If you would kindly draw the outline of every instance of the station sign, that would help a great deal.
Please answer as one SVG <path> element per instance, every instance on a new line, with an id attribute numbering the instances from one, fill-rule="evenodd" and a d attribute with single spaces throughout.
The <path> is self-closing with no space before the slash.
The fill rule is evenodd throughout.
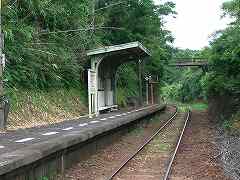
<path id="1" fill-rule="evenodd" d="M 96 81 L 97 77 L 96 79 L 96 72 L 90 69 L 88 71 L 88 89 L 89 93 L 93 93 L 93 95 L 96 91 L 96 83 L 97 85 Z"/>
<path id="2" fill-rule="evenodd" d="M 97 81 L 96 72 L 90 69 L 88 71 L 88 96 L 89 112 L 89 118 L 92 118 L 93 116 L 96 112 L 96 108 L 95 107 L 96 103 L 97 91 L 96 93 L 97 89 Z"/>

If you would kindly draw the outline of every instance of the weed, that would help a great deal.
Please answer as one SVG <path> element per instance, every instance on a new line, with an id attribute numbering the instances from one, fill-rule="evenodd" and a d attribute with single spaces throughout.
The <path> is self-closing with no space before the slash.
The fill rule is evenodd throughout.
<path id="1" fill-rule="evenodd" d="M 78 88 L 73 88 L 67 89 L 63 88 L 61 89 L 51 89 L 47 91 L 32 89 L 33 90 L 19 89 L 8 89 L 7 94 L 10 98 L 10 105 L 11 107 L 9 115 L 8 127 L 11 129 L 27 127 L 31 127 L 35 125 L 40 125 L 47 124 L 51 122 L 55 122 L 73 118 L 78 117 L 87 113 L 87 97 L 84 89 Z"/>
<path id="2" fill-rule="evenodd" d="M 49 180 L 49 178 L 45 176 L 41 177 L 40 176 L 39 180 Z"/>

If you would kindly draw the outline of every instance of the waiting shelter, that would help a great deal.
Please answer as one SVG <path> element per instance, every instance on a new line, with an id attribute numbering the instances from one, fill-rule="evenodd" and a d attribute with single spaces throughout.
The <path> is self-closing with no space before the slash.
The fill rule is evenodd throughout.
<path id="1" fill-rule="evenodd" d="M 116 96 L 116 73 L 119 66 L 130 61 L 134 61 L 139 64 L 139 88 L 142 92 L 141 78 L 142 80 L 141 66 L 143 59 L 151 55 L 149 50 L 142 45 L 141 43 L 137 42 L 132 42 L 130 43 L 124 44 L 111 46 L 107 46 L 96 49 L 91 50 L 87 52 L 87 56 L 90 57 L 91 63 L 91 67 L 88 71 L 88 88 L 89 110 L 89 116 L 98 115 L 101 111 L 109 109 L 115 108 L 117 107 Z M 142 93 L 139 94 L 142 96 Z"/>

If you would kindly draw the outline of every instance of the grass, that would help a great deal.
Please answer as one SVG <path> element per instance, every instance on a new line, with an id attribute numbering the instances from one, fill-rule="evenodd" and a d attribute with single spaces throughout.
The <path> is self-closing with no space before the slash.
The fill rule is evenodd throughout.
<path id="1" fill-rule="evenodd" d="M 161 122 L 160 113 L 158 114 L 153 116 L 149 118 L 148 116 L 145 120 L 147 120 L 142 124 L 140 123 L 137 127 L 133 129 L 130 133 L 135 136 L 140 136 L 144 133 L 146 126 L 149 126 L 149 124 L 154 124 L 158 125 L 159 123 L 160 120 Z"/>
<path id="2" fill-rule="evenodd" d="M 44 176 L 44 177 L 39 178 L 39 180 L 49 180 L 49 178 Z"/>
<path id="3" fill-rule="evenodd" d="M 222 127 L 224 128 L 225 132 L 226 132 L 231 135 L 235 135 L 240 136 L 240 110 L 235 114 L 230 118 L 231 119 L 225 120 L 223 122 Z"/>
<path id="4" fill-rule="evenodd" d="M 208 108 L 208 104 L 204 102 L 192 102 L 188 103 L 174 102 L 170 102 L 170 104 L 174 104 L 177 105 L 177 106 L 181 112 L 185 112 L 189 109 L 191 110 L 202 111 L 206 111 Z"/>
<path id="5" fill-rule="evenodd" d="M 138 127 L 134 129 L 130 132 L 131 135 L 136 136 L 141 136 L 144 132 L 144 127 Z"/>
<path id="6" fill-rule="evenodd" d="M 194 104 L 190 104 L 190 108 L 193 110 L 204 111 L 208 109 L 208 104 L 204 103 L 192 103 Z"/>
<path id="7" fill-rule="evenodd" d="M 153 141 L 154 145 L 153 148 L 155 149 L 154 152 L 168 152 L 170 150 L 171 146 L 171 144 L 162 142 L 160 144 L 159 141 Z"/>
<path id="8" fill-rule="evenodd" d="M 6 92 L 10 98 L 10 110 L 8 122 L 8 129 L 14 129 L 30 127 L 48 124 L 55 123 L 66 119 L 70 119 L 78 117 L 87 113 L 87 97 L 84 90 L 80 88 L 74 88 L 66 89 L 63 88 L 59 89 L 51 89 L 47 91 L 34 90 L 16 89 L 11 89 Z"/>

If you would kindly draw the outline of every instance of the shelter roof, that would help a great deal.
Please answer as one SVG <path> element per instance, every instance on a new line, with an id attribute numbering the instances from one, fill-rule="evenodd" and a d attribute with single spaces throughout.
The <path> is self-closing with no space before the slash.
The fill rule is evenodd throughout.
<path id="1" fill-rule="evenodd" d="M 99 48 L 87 51 L 87 56 L 93 56 L 107 54 L 112 54 L 110 53 L 116 54 L 120 54 L 118 55 L 124 54 L 122 55 L 130 54 L 139 56 L 143 57 L 147 56 L 151 56 L 151 55 L 150 51 L 139 42 L 137 41 L 138 42 L 134 42 L 123 44 L 110 46 L 106 46 Z"/>

